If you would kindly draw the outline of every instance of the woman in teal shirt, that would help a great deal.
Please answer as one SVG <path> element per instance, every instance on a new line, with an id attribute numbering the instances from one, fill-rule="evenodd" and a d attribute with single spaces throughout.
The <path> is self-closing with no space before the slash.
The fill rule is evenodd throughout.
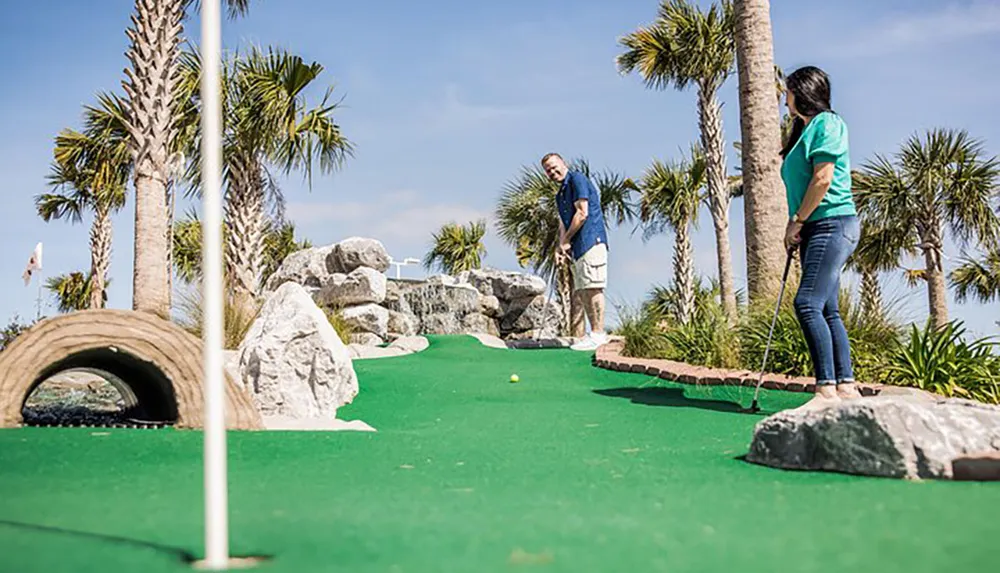
<path id="1" fill-rule="evenodd" d="M 830 82 L 823 70 L 810 66 L 796 70 L 786 78 L 787 107 L 794 118 L 793 131 L 781 153 L 783 160 L 781 172 L 785 186 L 790 218 L 786 231 L 785 249 L 799 248 L 802 271 L 801 282 L 794 302 L 795 310 L 809 348 L 816 380 L 816 395 L 807 406 L 824 405 L 844 399 L 861 397 L 854 380 L 848 335 L 839 312 L 840 275 L 847 260 L 856 248 L 860 233 L 860 227 L 852 194 L 848 130 L 845 121 L 830 108 Z"/>

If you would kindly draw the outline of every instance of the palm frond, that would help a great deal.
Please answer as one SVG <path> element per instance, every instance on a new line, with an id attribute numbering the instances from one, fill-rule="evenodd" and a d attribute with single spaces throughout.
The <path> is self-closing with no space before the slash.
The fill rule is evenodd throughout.
<path id="1" fill-rule="evenodd" d="M 995 299 L 1000 299 L 1000 250 L 993 250 L 980 259 L 967 256 L 963 256 L 961 265 L 954 269 L 950 274 L 949 278 L 955 291 L 956 300 L 961 303 L 973 298 L 984 304 L 990 303 Z"/>

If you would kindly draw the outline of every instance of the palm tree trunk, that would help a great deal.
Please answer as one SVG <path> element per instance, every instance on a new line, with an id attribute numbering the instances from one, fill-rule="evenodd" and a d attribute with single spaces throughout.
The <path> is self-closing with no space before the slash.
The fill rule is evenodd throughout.
<path id="1" fill-rule="evenodd" d="M 689 232 L 689 228 L 685 225 L 677 230 L 675 241 L 674 260 L 674 277 L 679 299 L 679 303 L 677 320 L 682 324 L 687 324 L 694 312 L 694 279 L 693 256 L 693 246 Z"/>
<path id="2" fill-rule="evenodd" d="M 132 18 L 133 26 L 126 31 L 131 43 L 127 56 L 133 67 L 126 70 L 127 81 L 122 83 L 129 98 L 130 132 L 134 165 L 136 196 L 133 289 L 133 309 L 167 317 L 170 311 L 170 292 L 167 268 L 169 247 L 167 241 L 169 222 L 166 207 L 166 184 L 169 177 L 167 161 L 171 144 L 176 135 L 173 100 L 178 79 L 176 69 L 183 3 L 177 0 L 136 0 Z"/>
<path id="3" fill-rule="evenodd" d="M 780 178 L 780 132 L 778 107 L 775 95 L 775 73 L 769 7 L 769 0 L 734 0 L 736 23 L 735 34 L 738 68 L 742 150 L 742 167 L 746 234 L 748 294 L 751 300 L 765 300 L 778 295 L 784 260 L 783 236 L 787 221 L 787 206 Z"/>
<path id="4" fill-rule="evenodd" d="M 561 307 L 563 325 L 563 334 L 567 336 L 583 336 L 577 332 L 578 329 L 573 320 L 574 312 L 574 308 L 577 303 L 573 294 L 573 276 L 571 266 L 567 263 L 559 263 L 556 270 L 557 293 L 560 301 Z"/>
<path id="5" fill-rule="evenodd" d="M 112 242 L 112 226 L 109 206 L 105 204 L 98 204 L 95 208 L 95 216 L 91 230 L 91 279 L 89 309 L 100 309 L 104 307 L 104 294 L 108 269 L 110 261 Z"/>
<path id="6" fill-rule="evenodd" d="M 264 246 L 263 235 L 263 191 L 256 162 L 251 160 L 233 166 L 234 176 L 226 197 L 226 226 L 225 255 L 226 273 L 234 294 L 244 297 L 254 297 L 259 293 L 260 277 Z"/>
<path id="7" fill-rule="evenodd" d="M 927 226 L 923 228 L 921 234 L 922 248 L 925 258 L 926 272 L 925 276 L 928 287 L 928 294 L 929 312 L 932 328 L 940 328 L 948 322 L 947 290 L 942 262 L 943 243 L 942 236 L 942 227 L 938 217 L 932 216 Z"/>
<path id="8" fill-rule="evenodd" d="M 717 97 L 717 86 L 701 83 L 699 87 L 699 120 L 702 144 L 705 154 L 710 210 L 713 220 L 716 238 L 718 270 L 720 287 L 720 297 L 725 315 L 730 324 L 736 321 L 737 309 L 732 266 L 732 259 L 729 234 L 729 213 L 731 197 L 727 183 L 722 113 L 721 105 Z"/>
<path id="9" fill-rule="evenodd" d="M 878 273 L 868 268 L 861 269 L 861 282 L 860 289 L 861 309 L 863 316 L 874 318 L 881 318 L 883 307 L 881 289 L 878 279 Z"/>

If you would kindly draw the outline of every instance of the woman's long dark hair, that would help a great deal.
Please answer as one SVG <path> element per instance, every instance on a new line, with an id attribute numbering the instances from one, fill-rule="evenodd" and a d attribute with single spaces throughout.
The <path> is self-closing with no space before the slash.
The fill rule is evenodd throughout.
<path id="1" fill-rule="evenodd" d="M 811 117 L 826 111 L 832 111 L 830 101 L 830 85 L 828 75 L 819 68 L 812 66 L 808 66 L 797 69 L 785 79 L 786 88 L 793 94 L 795 107 L 800 114 Z M 805 123 L 801 118 L 796 117 L 793 122 L 792 132 L 780 154 L 784 158 L 795 145 L 801 136 Z"/>

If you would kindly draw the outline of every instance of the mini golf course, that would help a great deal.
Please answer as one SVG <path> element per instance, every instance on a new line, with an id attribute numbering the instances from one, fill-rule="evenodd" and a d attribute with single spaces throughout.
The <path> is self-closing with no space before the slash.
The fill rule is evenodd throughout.
<path id="1" fill-rule="evenodd" d="M 229 436 L 231 550 L 234 554 L 274 556 L 257 570 L 289 572 L 686 571 L 720 572 L 793 571 L 984 571 L 996 566 L 995 547 L 1000 535 L 1000 486 L 991 483 L 907 482 L 824 473 L 785 472 L 742 462 L 755 422 L 768 413 L 803 403 L 807 394 L 761 391 L 762 415 L 737 414 L 739 390 L 725 387 L 698 388 L 591 367 L 590 354 L 561 350 L 500 350 L 487 348 L 471 337 L 432 337 L 429 350 L 405 357 L 355 362 L 362 393 L 337 417 L 364 420 L 379 432 L 233 432 Z M 202 552 L 202 441 L 200 431 L 151 430 L 25 428 L 0 431 L 0 572 L 187 571 L 186 558 Z"/>

